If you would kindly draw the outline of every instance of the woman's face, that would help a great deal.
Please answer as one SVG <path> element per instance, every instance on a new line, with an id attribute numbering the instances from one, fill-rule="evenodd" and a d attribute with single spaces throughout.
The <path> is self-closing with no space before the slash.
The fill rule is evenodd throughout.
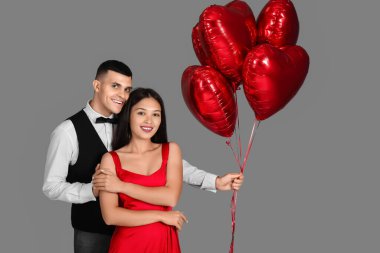
<path id="1" fill-rule="evenodd" d="M 149 98 L 145 98 L 140 101 L 132 107 L 130 117 L 130 124 L 131 128 L 132 138 L 145 139 L 150 139 L 154 136 L 158 129 L 160 125 L 161 121 L 161 107 L 159 103 L 154 98 L 150 97 Z"/>

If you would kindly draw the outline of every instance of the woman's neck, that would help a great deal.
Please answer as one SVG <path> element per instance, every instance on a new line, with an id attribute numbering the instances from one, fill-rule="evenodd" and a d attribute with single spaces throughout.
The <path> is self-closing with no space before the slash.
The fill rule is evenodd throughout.
<path id="1" fill-rule="evenodd" d="M 129 144 L 127 145 L 128 147 L 129 152 L 140 154 L 150 151 L 156 148 L 157 144 L 154 143 L 150 140 L 140 139 L 132 138 Z"/>

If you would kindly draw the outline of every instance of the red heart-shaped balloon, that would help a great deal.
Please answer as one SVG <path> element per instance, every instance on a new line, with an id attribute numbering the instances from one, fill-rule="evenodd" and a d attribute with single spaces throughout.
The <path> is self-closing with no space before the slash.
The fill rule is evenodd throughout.
<path id="1" fill-rule="evenodd" d="M 224 137 L 230 137 L 233 133 L 235 126 L 237 114 L 236 106 L 233 91 L 227 80 L 216 70 L 209 66 L 190 66 L 183 73 L 181 82 L 182 88 L 182 94 L 186 104 L 189 109 L 194 116 L 200 123 L 213 132 Z"/>
<path id="2" fill-rule="evenodd" d="M 212 61 L 211 60 L 206 54 L 206 53 L 203 48 L 202 43 L 200 40 L 199 24 L 198 23 L 193 27 L 192 34 L 192 42 L 195 53 L 201 65 L 209 65 L 209 66 L 213 65 Z"/>
<path id="3" fill-rule="evenodd" d="M 269 44 L 263 44 L 255 47 L 248 53 L 243 68 L 243 84 L 245 95 L 258 120 L 264 120 L 282 109 L 295 95 L 305 80 L 309 66 L 309 57 L 306 51 L 301 46 L 289 46 L 277 48 Z"/>
<path id="4" fill-rule="evenodd" d="M 256 44 L 257 36 L 257 32 L 256 23 L 253 11 L 252 10 L 249 5 L 245 2 L 240 0 L 235 0 L 225 5 L 228 9 L 233 10 L 240 13 L 243 16 L 245 20 L 245 24 L 250 33 L 251 43 L 251 48 Z"/>
<path id="5" fill-rule="evenodd" d="M 241 72 L 243 63 L 246 55 L 256 42 L 256 32 L 254 16 L 250 9 L 243 9 L 250 6 L 240 3 L 234 4 L 230 7 L 215 5 L 210 6 L 205 9 L 200 16 L 199 23 L 193 29 L 193 46 L 198 58 L 202 64 L 207 64 L 212 66 L 221 72 L 224 76 L 230 80 L 235 89 L 242 79 Z"/>
<path id="6" fill-rule="evenodd" d="M 257 36 L 257 32 L 255 18 L 253 13 L 251 9 L 247 3 L 243 1 L 239 0 L 235 0 L 225 5 L 227 8 L 231 10 L 241 14 L 245 20 L 245 24 L 250 34 L 251 40 L 251 49 L 255 45 Z M 203 48 L 202 43 L 200 40 L 199 22 L 194 27 L 192 31 L 192 41 L 194 50 L 196 55 L 198 59 L 202 65 L 213 65 L 212 61 L 206 55 L 206 53 Z"/>
<path id="7" fill-rule="evenodd" d="M 269 43 L 275 46 L 295 45 L 297 41 L 299 32 L 299 23 L 296 10 L 293 4 L 290 0 L 270 0 L 264 7 L 260 13 L 258 17 L 257 23 L 258 31 L 258 43 Z"/>

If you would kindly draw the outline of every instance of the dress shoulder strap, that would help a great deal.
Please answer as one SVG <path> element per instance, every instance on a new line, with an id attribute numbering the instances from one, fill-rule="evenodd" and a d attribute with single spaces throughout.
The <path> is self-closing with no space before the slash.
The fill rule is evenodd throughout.
<path id="1" fill-rule="evenodd" d="M 113 159 L 115 166 L 116 173 L 118 176 L 121 169 L 122 169 L 120 159 L 118 155 L 115 151 L 111 151 L 108 153 L 110 153 Z"/>
<path id="2" fill-rule="evenodd" d="M 168 160 L 169 152 L 169 143 L 163 143 L 162 146 L 162 159 L 163 163 L 165 163 L 166 164 Z"/>

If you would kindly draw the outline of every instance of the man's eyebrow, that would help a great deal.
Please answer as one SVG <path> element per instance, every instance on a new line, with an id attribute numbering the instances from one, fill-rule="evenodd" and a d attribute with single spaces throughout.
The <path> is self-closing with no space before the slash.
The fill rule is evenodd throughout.
<path id="1" fill-rule="evenodd" d="M 113 82 L 111 83 L 119 86 L 123 86 L 121 84 L 115 81 L 116 82 Z M 124 89 L 131 89 L 134 87 L 130 86 L 128 86 Z"/>

